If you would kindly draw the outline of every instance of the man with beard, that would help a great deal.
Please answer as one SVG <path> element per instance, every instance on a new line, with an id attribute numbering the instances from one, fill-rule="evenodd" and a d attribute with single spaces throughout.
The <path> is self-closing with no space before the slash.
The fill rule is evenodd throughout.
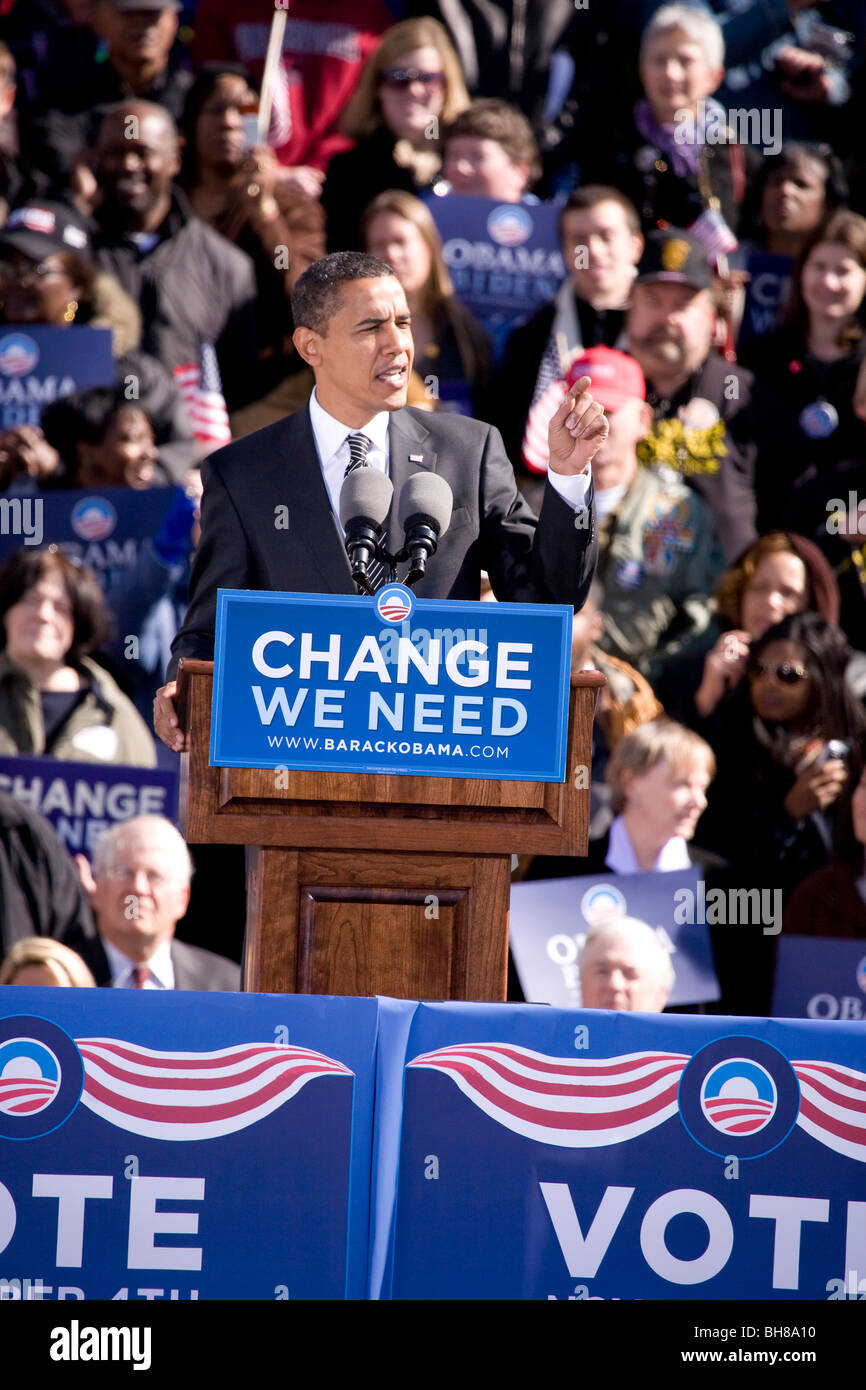
<path id="1" fill-rule="evenodd" d="M 702 498 L 712 514 L 726 559 L 732 561 L 756 536 L 756 470 L 768 468 L 774 454 L 785 457 L 784 405 L 757 383 L 749 371 L 730 364 L 712 349 L 717 314 L 705 247 L 686 231 L 671 228 L 650 233 L 638 269 L 627 316 L 628 353 L 639 361 L 647 382 L 647 397 L 655 419 L 646 440 L 637 449 L 642 464 L 664 464 L 678 472 Z"/>
<path id="2" fill-rule="evenodd" d="M 170 115 L 158 105 L 132 100 L 109 109 L 100 125 L 93 157 L 101 197 L 95 213 L 98 228 L 94 243 L 98 262 L 117 279 L 140 306 L 143 320 L 143 345 L 176 377 L 180 369 L 197 372 L 210 345 L 215 348 L 226 402 L 231 410 L 247 403 L 254 397 L 253 369 L 257 352 L 255 272 L 250 258 L 193 215 L 183 194 L 173 184 L 180 162 L 177 131 Z"/>

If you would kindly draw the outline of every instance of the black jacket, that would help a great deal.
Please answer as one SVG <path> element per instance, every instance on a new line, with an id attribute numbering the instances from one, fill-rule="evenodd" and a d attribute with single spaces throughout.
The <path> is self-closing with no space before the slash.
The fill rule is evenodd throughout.
<path id="1" fill-rule="evenodd" d="M 344 250 L 361 250 L 360 233 L 360 218 L 368 203 L 379 194 L 388 190 L 401 190 L 417 195 L 419 191 L 411 170 L 398 164 L 393 155 L 395 139 L 389 129 L 383 128 L 364 140 L 359 141 L 353 149 L 334 155 L 330 161 L 321 196 L 327 219 L 327 244 L 329 252 Z"/>
<path id="2" fill-rule="evenodd" d="M 48 821 L 5 792 L 0 792 L 0 941 L 4 955 L 17 940 L 34 935 L 55 938 L 77 950 L 94 931 L 89 905 L 73 862 Z"/>
<path id="3" fill-rule="evenodd" d="M 199 363 L 202 344 L 209 343 L 216 348 L 225 399 L 231 410 L 255 400 L 258 387 L 254 371 L 257 346 L 255 269 L 249 257 L 193 215 L 184 194 L 174 189 L 170 210 L 159 230 L 160 242 L 144 256 L 131 238 L 102 216 L 93 245 L 99 264 L 116 278 L 141 308 L 143 323 L 142 347 L 158 358 L 170 373 L 178 366 Z"/>

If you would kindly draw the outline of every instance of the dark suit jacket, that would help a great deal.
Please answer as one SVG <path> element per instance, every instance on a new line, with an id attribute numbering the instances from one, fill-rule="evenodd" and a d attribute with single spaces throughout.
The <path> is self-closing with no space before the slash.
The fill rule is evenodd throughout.
<path id="1" fill-rule="evenodd" d="M 597 537 L 592 503 L 581 527 L 572 508 L 547 484 L 539 521 L 519 493 L 498 431 L 476 420 L 404 408 L 390 415 L 390 474 L 395 496 L 388 530 L 394 546 L 397 542 L 397 503 L 403 483 L 414 473 L 428 468 L 445 478 L 455 495 L 451 523 L 415 592 L 421 598 L 478 599 L 480 570 L 487 569 L 497 597 L 508 601 L 565 603 L 580 607 L 589 591 L 597 556 Z M 174 643 L 170 679 L 181 656 L 212 660 L 218 588 L 344 594 L 356 593 L 339 525 L 332 511 L 316 449 L 308 407 L 299 412 L 219 450 L 203 463 L 202 535 L 190 578 L 190 602 L 185 622 Z M 288 527 L 279 526 L 278 508 L 288 508 Z M 421 456 L 421 462 L 410 462 L 409 454 Z"/>
<path id="2" fill-rule="evenodd" d="M 215 991 L 240 992 L 240 966 L 224 957 L 174 939 L 171 945 L 171 956 L 174 969 L 176 990 Z M 90 968 L 99 987 L 111 987 L 111 975 L 108 959 L 100 938 L 96 936 L 76 947 Z"/>

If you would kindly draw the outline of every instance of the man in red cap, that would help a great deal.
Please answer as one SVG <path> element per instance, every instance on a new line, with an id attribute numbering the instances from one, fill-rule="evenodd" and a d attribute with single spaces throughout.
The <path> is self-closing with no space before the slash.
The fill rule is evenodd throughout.
<path id="1" fill-rule="evenodd" d="M 609 422 L 609 436 L 591 461 L 600 542 L 597 575 L 604 587 L 604 634 L 600 646 L 646 673 L 706 629 L 710 619 L 709 601 L 724 563 L 710 512 L 700 498 L 670 469 L 640 466 L 636 450 L 652 426 L 654 412 L 646 400 L 646 385 L 640 366 L 632 357 L 611 348 L 597 347 L 586 350 L 569 368 L 568 385 L 581 376 L 589 377 L 593 398 L 603 405 Z M 527 431 L 528 440 L 541 401 L 531 415 Z"/>

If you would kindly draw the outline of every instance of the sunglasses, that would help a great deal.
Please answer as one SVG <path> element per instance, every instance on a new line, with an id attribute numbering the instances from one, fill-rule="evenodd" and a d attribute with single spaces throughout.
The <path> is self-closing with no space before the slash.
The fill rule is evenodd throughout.
<path id="1" fill-rule="evenodd" d="M 771 676 L 780 683 L 787 685 L 792 685 L 808 678 L 809 674 L 808 670 L 802 666 L 789 663 L 782 663 L 776 666 L 760 660 L 756 660 L 750 666 L 749 673 L 752 678 L 760 678 Z"/>
<path id="2" fill-rule="evenodd" d="M 394 90 L 398 90 L 419 82 L 428 88 L 445 86 L 445 72 L 438 72 L 424 71 L 412 68 L 393 68 L 385 71 L 382 75 L 382 81 L 384 85 Z"/>

